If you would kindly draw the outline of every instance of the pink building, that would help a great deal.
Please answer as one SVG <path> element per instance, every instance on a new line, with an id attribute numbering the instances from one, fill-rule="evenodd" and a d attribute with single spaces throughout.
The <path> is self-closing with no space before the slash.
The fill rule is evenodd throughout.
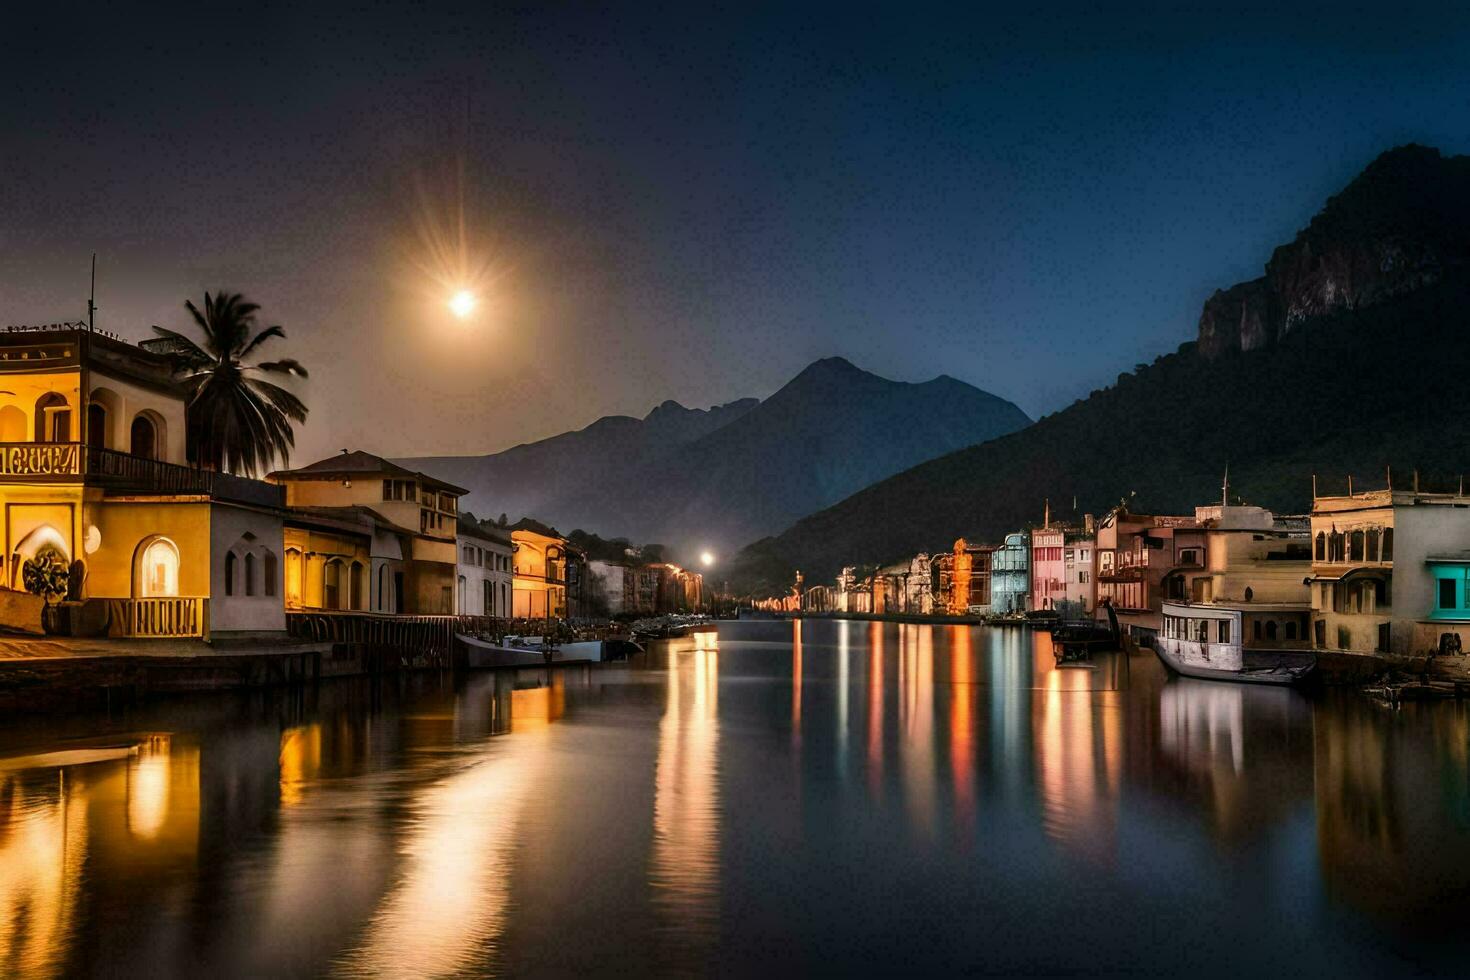
<path id="1" fill-rule="evenodd" d="M 1031 582 L 1032 610 L 1055 610 L 1059 602 L 1066 597 L 1065 529 L 1059 526 L 1054 527 L 1049 525 L 1031 531 Z"/>

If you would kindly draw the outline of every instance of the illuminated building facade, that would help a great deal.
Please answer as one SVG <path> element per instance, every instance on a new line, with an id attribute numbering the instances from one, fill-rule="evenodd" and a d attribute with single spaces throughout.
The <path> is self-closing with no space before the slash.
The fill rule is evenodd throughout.
<path id="1" fill-rule="evenodd" d="M 66 602 L 48 613 L 48 627 L 58 633 L 128 637 L 212 637 L 284 631 L 285 623 L 281 600 L 282 500 L 279 489 L 259 481 L 191 467 L 185 455 L 185 393 L 173 377 L 170 359 L 147 344 L 137 346 L 77 323 L 37 328 L 13 328 L 0 335 L 0 499 L 3 505 L 6 601 L 2 604 L 6 625 L 36 631 L 41 625 L 41 600 L 25 592 L 43 568 L 58 568 Z"/>

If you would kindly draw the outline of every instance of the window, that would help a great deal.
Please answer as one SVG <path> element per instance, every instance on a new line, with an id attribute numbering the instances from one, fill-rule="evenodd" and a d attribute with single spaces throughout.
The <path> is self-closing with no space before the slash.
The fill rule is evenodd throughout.
<path id="1" fill-rule="evenodd" d="M 1231 622 L 1228 620 L 1221 620 L 1218 624 L 1218 642 L 1222 644 L 1227 644 L 1231 642 Z"/>
<path id="2" fill-rule="evenodd" d="M 1364 545 L 1365 539 L 1364 531 L 1360 529 L 1352 531 L 1349 537 L 1349 561 L 1360 562 L 1364 560 L 1365 549 Z"/>
<path id="3" fill-rule="evenodd" d="M 1337 645 L 1339 649 L 1351 649 L 1351 632 L 1345 627 L 1340 626 L 1337 631 Z"/>
<path id="4" fill-rule="evenodd" d="M 464 612 L 467 604 L 467 579 L 463 576 L 459 576 L 457 580 L 458 590 L 458 607 L 460 612 Z"/>
<path id="5" fill-rule="evenodd" d="M 1289 641 L 1293 641 L 1297 639 L 1297 624 L 1293 621 L 1289 621 L 1285 624 L 1284 631 L 1284 638 Z"/>
<path id="6" fill-rule="evenodd" d="M 492 582 L 485 580 L 482 583 L 482 597 L 483 607 L 482 611 L 484 615 L 494 615 L 494 586 Z"/>
<path id="7" fill-rule="evenodd" d="M 1337 531 L 1333 531 L 1328 540 L 1328 561 L 1333 562 L 1340 562 L 1344 560 L 1344 537 L 1342 533 Z"/>
<path id="8" fill-rule="evenodd" d="M 387 570 L 387 564 L 379 566 L 377 590 L 378 590 L 377 603 L 377 608 L 381 611 L 388 611 Z"/>
<path id="9" fill-rule="evenodd" d="M 254 596 L 256 593 L 256 585 L 255 581 L 256 573 L 256 560 L 253 554 L 247 553 L 244 558 L 243 566 L 244 574 L 244 592 L 246 596 Z"/>
<path id="10" fill-rule="evenodd" d="M 94 448 L 104 448 L 106 440 L 106 409 L 103 405 L 93 402 L 87 407 L 87 443 Z"/>
<path id="11" fill-rule="evenodd" d="M 237 561 L 236 556 L 233 552 L 226 553 L 224 571 L 224 591 L 226 596 L 233 596 L 235 591 L 235 582 Z"/>
<path id="12" fill-rule="evenodd" d="M 265 551 L 262 559 L 263 579 L 263 594 L 268 597 L 273 597 L 277 595 L 277 559 L 273 552 Z"/>
<path id="13" fill-rule="evenodd" d="M 474 558 L 475 550 L 472 546 L 466 545 L 462 549 L 462 562 L 465 564 L 474 564 Z"/>
<path id="14" fill-rule="evenodd" d="M 1458 608 L 1456 580 L 1448 578 L 1440 578 L 1438 582 L 1438 608 L 1443 609 L 1453 609 Z"/>
<path id="15" fill-rule="evenodd" d="M 1265 625 L 1265 630 L 1266 638 L 1273 641 L 1277 639 L 1278 631 L 1277 621 L 1268 621 Z"/>
<path id="16" fill-rule="evenodd" d="M 364 609 L 365 605 L 363 596 L 364 568 L 360 562 L 354 562 L 350 568 L 349 588 L 350 608 L 356 610 Z"/>
<path id="17" fill-rule="evenodd" d="M 1385 528 L 1382 533 L 1382 551 L 1381 560 L 1385 562 L 1392 561 L 1393 557 L 1393 528 Z"/>
<path id="18" fill-rule="evenodd" d="M 1262 639 L 1262 625 L 1261 621 L 1257 620 L 1253 622 L 1253 638 L 1258 641 Z"/>
<path id="19" fill-rule="evenodd" d="M 1326 536 L 1324 532 L 1318 532 L 1315 539 L 1315 561 L 1326 561 Z"/>
<path id="20" fill-rule="evenodd" d="M 413 480 L 383 480 L 383 499 L 390 501 L 407 501 L 411 502 L 416 499 L 415 484 Z"/>
<path id="21" fill-rule="evenodd" d="M 1380 561 L 1379 552 L 1379 547 L 1380 535 L 1377 527 L 1367 529 L 1366 536 L 1366 561 Z"/>
<path id="22" fill-rule="evenodd" d="M 329 609 L 341 609 L 341 561 L 333 560 L 326 563 L 324 567 L 323 586 L 323 607 Z"/>

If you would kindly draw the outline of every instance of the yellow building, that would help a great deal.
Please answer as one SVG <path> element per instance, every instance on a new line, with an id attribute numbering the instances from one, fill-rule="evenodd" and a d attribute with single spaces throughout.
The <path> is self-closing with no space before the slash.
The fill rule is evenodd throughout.
<path id="1" fill-rule="evenodd" d="M 67 602 L 53 626 L 62 632 L 134 636 L 202 636 L 282 631 L 286 627 L 281 600 L 282 502 L 280 490 L 262 482 L 198 469 L 185 464 L 185 395 L 172 378 L 169 359 L 161 353 L 74 323 L 36 328 L 13 328 L 0 335 L 0 490 L 6 562 L 0 572 L 0 589 L 24 590 L 26 564 L 61 563 L 69 567 Z M 2 602 L 9 625 L 28 626 L 34 603 Z"/>
<path id="2" fill-rule="evenodd" d="M 566 541 L 552 530 L 524 520 L 511 529 L 513 556 L 513 615 L 519 618 L 563 618 L 567 616 Z"/>
<path id="3" fill-rule="evenodd" d="M 267 479 L 285 486 L 287 516 L 285 533 L 286 565 L 285 603 L 291 609 L 320 609 L 444 615 L 456 613 L 456 582 L 458 499 L 466 490 L 422 473 L 414 472 L 368 452 L 354 451 L 330 457 L 301 468 L 274 472 Z"/>

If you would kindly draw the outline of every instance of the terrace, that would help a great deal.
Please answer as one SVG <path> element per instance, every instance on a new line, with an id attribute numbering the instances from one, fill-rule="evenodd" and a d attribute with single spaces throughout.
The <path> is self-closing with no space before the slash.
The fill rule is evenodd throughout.
<path id="1" fill-rule="evenodd" d="M 212 498 L 269 507 L 284 507 L 284 487 L 261 481 L 74 442 L 0 442 L 0 478 L 8 482 L 78 482 L 101 487 L 110 494 L 172 494 L 208 496 Z"/>

